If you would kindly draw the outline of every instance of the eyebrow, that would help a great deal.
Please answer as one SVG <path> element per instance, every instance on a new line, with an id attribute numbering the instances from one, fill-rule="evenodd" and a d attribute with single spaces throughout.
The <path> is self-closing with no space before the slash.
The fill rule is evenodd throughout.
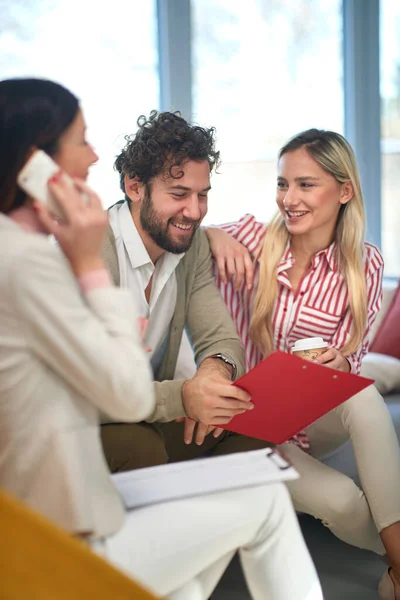
<path id="1" fill-rule="evenodd" d="M 192 188 L 181 185 L 173 185 L 175 186 L 170 186 L 169 190 L 177 190 L 188 191 L 192 191 Z M 208 192 L 210 189 L 211 191 L 211 185 L 204 189 L 200 191 L 203 192 Z"/>
<path id="2" fill-rule="evenodd" d="M 319 178 L 317 177 L 307 176 L 303 176 L 301 177 L 296 177 L 295 180 L 297 182 L 310 181 L 319 181 Z M 278 181 L 286 181 L 285 177 L 279 176 L 277 178 Z"/>

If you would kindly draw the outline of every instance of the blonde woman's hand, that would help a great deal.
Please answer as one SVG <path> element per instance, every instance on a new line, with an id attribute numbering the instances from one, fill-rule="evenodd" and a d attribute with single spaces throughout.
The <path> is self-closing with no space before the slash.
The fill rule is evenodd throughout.
<path id="1" fill-rule="evenodd" d="M 315 360 L 316 363 L 322 364 L 330 368 L 338 370 L 344 372 L 350 372 L 351 368 L 349 362 L 344 355 L 340 353 L 341 352 L 334 348 L 328 348 L 325 352 L 318 356 Z"/>
<path id="2" fill-rule="evenodd" d="M 99 198 L 82 180 L 74 179 L 74 187 L 64 180 L 60 171 L 49 182 L 49 188 L 66 218 L 56 222 L 45 205 L 37 202 L 33 205 L 39 219 L 49 232 L 54 235 L 70 264 L 72 269 L 77 277 L 94 270 L 106 268 L 101 257 L 105 234 L 108 224 L 107 215 L 102 206 Z"/>
<path id="3" fill-rule="evenodd" d="M 245 280 L 248 289 L 252 289 L 254 276 L 254 266 L 248 251 L 241 243 L 234 239 L 231 235 L 220 229 L 213 227 L 207 227 L 205 232 L 209 240 L 211 251 L 215 259 L 221 279 L 225 283 L 234 279 L 234 289 L 238 290 Z"/>

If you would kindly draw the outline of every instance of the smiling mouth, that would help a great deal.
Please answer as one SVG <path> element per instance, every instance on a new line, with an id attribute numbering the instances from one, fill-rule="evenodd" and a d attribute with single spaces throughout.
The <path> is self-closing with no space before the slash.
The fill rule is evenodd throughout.
<path id="1" fill-rule="evenodd" d="M 182 231 L 191 231 L 194 225 L 191 222 L 190 224 L 184 223 L 176 223 L 172 222 L 171 224 Z"/>
<path id="2" fill-rule="evenodd" d="M 286 210 L 286 213 L 290 220 L 291 219 L 299 219 L 305 216 L 305 215 L 309 214 L 309 211 L 292 211 Z"/>

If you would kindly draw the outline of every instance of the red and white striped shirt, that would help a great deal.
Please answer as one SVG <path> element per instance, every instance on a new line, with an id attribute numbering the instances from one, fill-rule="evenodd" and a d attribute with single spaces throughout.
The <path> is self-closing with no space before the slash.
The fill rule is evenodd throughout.
<path id="1" fill-rule="evenodd" d="M 347 285 L 338 268 L 334 243 L 313 257 L 311 268 L 302 280 L 294 295 L 287 273 L 295 261 L 288 245 L 283 254 L 277 270 L 278 292 L 272 315 L 274 349 L 289 352 L 295 341 L 307 337 L 322 337 L 330 346 L 340 350 L 350 337 L 353 321 L 349 306 Z M 259 263 L 256 259 L 253 289 L 248 291 L 245 281 L 238 291 L 234 291 L 232 283 L 223 284 L 215 265 L 215 276 L 222 295 L 235 323 L 245 349 L 246 368 L 251 369 L 263 359 L 261 353 L 249 337 L 249 329 L 259 276 Z M 364 260 L 367 285 L 367 297 L 368 301 L 367 322 L 362 344 L 352 355 L 346 357 L 350 363 L 352 373 L 359 374 L 362 360 L 369 348 L 369 333 L 381 304 L 382 292 L 383 259 L 377 247 L 365 242 L 365 256 Z M 253 258 L 258 259 L 262 244 L 266 231 L 266 225 L 256 221 L 252 215 L 247 214 L 238 222 L 219 226 L 246 247 Z M 299 443 L 303 448 L 308 444 Z"/>

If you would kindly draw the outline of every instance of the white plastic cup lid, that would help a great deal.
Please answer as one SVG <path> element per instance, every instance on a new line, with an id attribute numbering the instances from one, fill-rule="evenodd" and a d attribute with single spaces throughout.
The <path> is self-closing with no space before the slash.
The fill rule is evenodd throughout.
<path id="1" fill-rule="evenodd" d="M 292 352 L 299 351 L 328 347 L 328 342 L 325 342 L 322 337 L 313 337 L 311 338 L 306 338 L 296 341 L 294 346 L 291 348 Z"/>

